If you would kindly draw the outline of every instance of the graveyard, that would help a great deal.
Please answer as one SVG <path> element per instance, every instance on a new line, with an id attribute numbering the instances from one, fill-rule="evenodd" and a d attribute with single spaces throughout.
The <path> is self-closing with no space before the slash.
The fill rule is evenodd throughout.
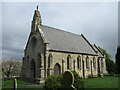
<path id="1" fill-rule="evenodd" d="M 84 85 L 86 89 L 93 88 L 94 89 L 95 88 L 99 88 L 97 89 L 102 88 L 104 89 L 105 88 L 109 88 L 115 90 L 113 89 L 118 88 L 118 81 L 120 78 L 118 77 L 108 76 L 104 76 L 106 77 L 102 77 L 90 78 L 84 79 Z M 20 80 L 19 79 L 17 80 L 18 86 L 17 84 L 18 88 L 23 89 L 21 88 L 26 88 L 27 89 L 28 88 L 34 90 L 42 89 L 41 90 L 43 89 L 43 84 L 38 85 L 34 84 L 31 82 Z M 10 87 L 12 90 L 13 86 L 13 81 L 15 80 L 11 79 L 13 80 L 9 80 L 3 81 L 3 86 L 2 87 L 3 89 L 1 90 L 10 90 Z"/>

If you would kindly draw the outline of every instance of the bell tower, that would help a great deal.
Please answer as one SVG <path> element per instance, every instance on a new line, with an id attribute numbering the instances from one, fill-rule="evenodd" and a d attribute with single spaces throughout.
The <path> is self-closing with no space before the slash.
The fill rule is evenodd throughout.
<path id="1" fill-rule="evenodd" d="M 36 32 L 39 26 L 40 27 L 42 23 L 42 21 L 41 16 L 39 10 L 38 11 L 38 6 L 37 6 L 35 11 L 34 12 L 33 20 L 32 21 L 31 32 Z"/>

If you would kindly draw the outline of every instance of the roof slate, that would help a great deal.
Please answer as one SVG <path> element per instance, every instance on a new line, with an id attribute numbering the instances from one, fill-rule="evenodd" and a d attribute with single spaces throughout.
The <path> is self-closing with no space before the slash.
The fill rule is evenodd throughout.
<path id="1" fill-rule="evenodd" d="M 49 43 L 48 48 L 49 46 L 50 50 L 64 51 L 71 52 L 80 53 L 84 53 L 88 54 L 97 55 L 95 51 L 91 46 L 92 45 L 88 45 L 91 44 L 87 42 L 82 36 L 83 35 L 79 35 L 68 32 L 58 29 L 43 25 L 42 24 L 41 29 L 45 37 Z"/>

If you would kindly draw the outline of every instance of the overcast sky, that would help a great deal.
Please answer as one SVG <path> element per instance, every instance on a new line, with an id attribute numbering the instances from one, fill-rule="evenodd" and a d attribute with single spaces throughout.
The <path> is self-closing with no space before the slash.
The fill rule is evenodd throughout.
<path id="1" fill-rule="evenodd" d="M 116 48 L 118 44 L 118 3 L 112 2 L 90 2 L 64 3 L 52 3 L 54 2 L 46 3 L 31 3 L 25 2 L 23 3 L 3 3 L 2 8 L 2 14 L 3 18 L 2 22 L 3 26 L 2 33 L 2 57 L 5 59 L 13 57 L 20 60 L 22 59 L 25 46 L 27 42 L 29 34 L 31 30 L 31 22 L 33 17 L 34 11 L 35 10 L 37 5 L 39 5 L 39 9 L 41 14 L 42 20 L 42 24 L 61 29 L 74 33 L 79 34 L 83 34 L 90 42 L 91 43 L 101 47 L 105 49 L 112 57 L 113 60 L 116 52 Z"/>

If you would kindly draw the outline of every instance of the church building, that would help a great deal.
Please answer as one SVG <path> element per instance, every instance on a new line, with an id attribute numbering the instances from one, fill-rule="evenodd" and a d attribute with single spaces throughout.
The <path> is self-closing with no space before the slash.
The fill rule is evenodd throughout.
<path id="1" fill-rule="evenodd" d="M 55 28 L 47 26 L 42 24 L 42 21 L 40 13 L 37 6 L 37 8 L 34 12 L 33 21 L 32 20 L 31 30 L 26 46 L 24 52 L 23 63 L 22 68 L 22 72 L 21 77 L 24 78 L 31 80 L 37 80 L 41 81 L 46 79 L 49 75 L 57 75 L 63 73 L 68 70 L 75 70 L 81 77 L 85 78 L 89 77 L 93 77 L 102 76 L 107 73 L 106 68 L 105 56 L 95 44 L 94 45 L 89 42 L 83 34 L 80 35 L 65 31 Z"/>

